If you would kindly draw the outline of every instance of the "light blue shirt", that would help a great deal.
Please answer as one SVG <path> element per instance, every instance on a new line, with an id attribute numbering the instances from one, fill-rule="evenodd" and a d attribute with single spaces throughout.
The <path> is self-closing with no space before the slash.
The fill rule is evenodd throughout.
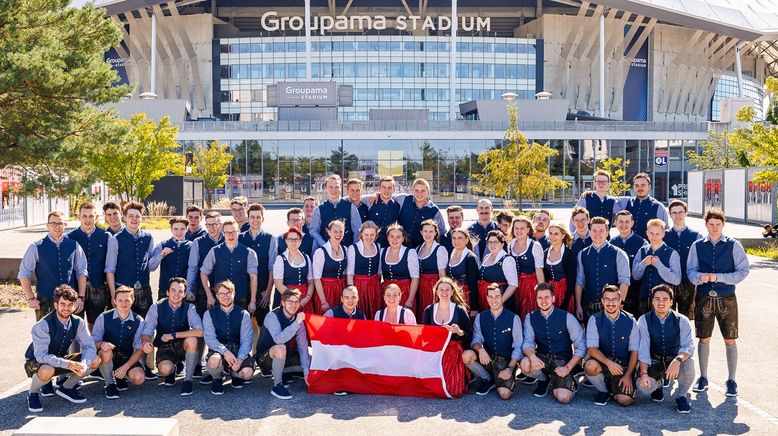
<path id="1" fill-rule="evenodd" d="M 116 273 L 116 268 L 119 248 L 118 244 L 118 240 L 116 237 L 108 238 L 105 268 L 104 272 L 109 273 Z M 147 232 L 143 233 L 150 236 L 150 241 L 146 256 L 149 261 L 154 257 L 156 253 L 155 251 L 157 247 L 154 242 L 153 237 Z M 140 231 L 133 233 L 125 227 L 120 231 L 126 232 L 133 236 L 134 240 L 140 238 Z M 133 283 L 118 283 L 117 281 L 116 286 L 123 285 L 128 285 L 132 287 Z M 150 265 L 150 261 L 147 265 Z"/>
<path id="2" fill-rule="evenodd" d="M 735 267 L 735 271 L 731 273 L 715 273 L 717 282 L 729 285 L 736 285 L 745 279 L 749 272 L 749 264 L 747 256 L 742 245 L 739 241 L 734 240 L 733 255 Z M 706 273 L 699 270 L 699 261 L 697 255 L 696 243 L 706 243 L 710 241 L 709 235 L 704 238 L 696 240 L 690 248 L 687 260 L 687 275 L 690 282 L 695 285 L 701 285 L 700 276 Z M 730 238 L 723 236 L 713 245 L 717 245 L 725 240 L 729 240 Z"/>
<path id="3" fill-rule="evenodd" d="M 599 348 L 599 334 L 597 324 L 597 320 L 595 316 L 589 318 L 586 330 L 586 344 L 587 348 Z M 632 327 L 629 338 L 628 345 L 628 351 L 633 352 L 639 351 L 640 337 L 639 331 L 637 323 L 634 319 L 631 319 L 632 323 Z M 613 325 L 620 317 L 627 316 L 620 311 L 619 314 L 615 320 L 608 317 L 604 312 L 603 314 Z"/>
<path id="4" fill-rule="evenodd" d="M 154 249 L 154 255 L 149 258 L 148 267 L 150 271 L 154 271 L 159 268 L 161 262 L 164 258 L 161 253 L 164 248 L 163 244 L 168 241 L 164 241 L 157 244 Z M 188 242 L 185 238 L 181 240 L 174 240 L 176 243 L 177 248 L 182 244 Z M 190 255 L 191 258 L 191 252 Z"/>
<path id="5" fill-rule="evenodd" d="M 679 353 L 684 353 L 690 356 L 693 355 L 695 348 L 693 341 L 691 323 L 687 317 L 678 313 L 674 314 L 679 318 L 680 338 L 680 346 Z M 639 351 L 638 357 L 641 362 L 651 365 L 650 341 L 651 341 L 646 319 L 646 315 L 642 315 L 637 322 L 640 334 Z M 660 319 L 660 321 L 663 325 L 667 317 Z"/>
<path id="6" fill-rule="evenodd" d="M 140 315 L 136 315 L 131 310 L 127 318 L 121 320 L 122 325 L 127 321 L 131 319 L 134 314 L 140 319 L 140 323 L 135 333 L 133 340 L 133 347 L 135 351 L 142 347 L 141 336 L 143 335 L 144 327 L 144 320 Z M 104 323 L 104 315 L 102 315 L 97 317 L 92 329 L 92 338 L 95 343 L 104 341 L 105 328 Z M 112 318 L 115 319 L 120 318 L 119 312 L 115 309 L 110 312 L 113 312 Z"/>
<path id="7" fill-rule="evenodd" d="M 666 265 L 657 258 L 657 261 L 653 262 L 652 264 L 656 269 L 661 279 L 668 284 L 676 285 L 680 284 L 682 277 L 680 261 L 680 256 L 675 250 L 671 249 L 672 251 L 669 261 L 670 265 Z M 647 267 L 643 264 L 642 249 L 636 253 L 636 254 L 633 264 L 632 275 L 635 280 L 641 280 Z M 666 244 L 662 243 L 662 247 Z"/>
<path id="8" fill-rule="evenodd" d="M 522 329 L 520 319 L 518 315 L 514 315 L 512 325 L 512 353 L 510 357 L 513 360 L 520 360 L 523 356 L 523 352 L 522 348 L 523 340 Z M 489 310 L 477 314 L 479 315 L 474 318 L 473 331 L 473 338 L 470 344 L 478 344 L 483 346 L 484 340 L 483 334 L 481 329 L 480 320 L 481 316 L 492 316 L 492 318 L 496 320 L 502 313 L 502 311 L 496 316 Z"/>
<path id="9" fill-rule="evenodd" d="M 236 356 L 239 359 L 244 360 L 249 356 L 252 349 L 253 335 L 253 330 L 251 318 L 248 312 L 233 304 L 232 311 L 241 311 L 243 316 L 241 321 L 240 340 L 240 346 Z M 217 352 L 223 355 L 228 351 L 227 347 L 218 340 L 215 328 L 210 315 L 210 311 L 205 311 L 203 318 L 203 332 L 205 342 L 209 349 Z M 220 305 L 216 310 L 223 310 Z"/>
<path id="10" fill-rule="evenodd" d="M 187 292 L 192 293 L 199 272 L 198 268 L 199 258 L 199 237 L 192 242 L 188 261 L 187 278 Z M 212 241 L 217 242 L 221 240 L 221 234 L 217 240 L 213 240 L 210 235 L 206 233 L 205 237 L 211 238 Z"/>
<path id="11" fill-rule="evenodd" d="M 619 284 L 629 285 L 631 274 L 629 266 L 629 259 L 626 253 L 618 247 L 613 246 L 616 250 L 616 266 Z M 586 273 L 582 259 L 583 250 L 577 254 L 577 266 L 576 285 L 585 286 L 586 280 Z M 590 247 L 598 252 L 607 245 L 613 245 L 607 242 L 598 248 L 592 244 Z"/>
<path id="12" fill-rule="evenodd" d="M 289 326 L 282 330 L 281 326 L 277 317 L 271 312 L 264 320 L 263 326 L 271 336 L 275 344 L 286 344 L 294 337 L 296 341 L 301 366 L 306 377 L 309 373 L 310 361 L 310 357 L 308 354 L 308 339 L 304 323 L 299 325 L 294 319 Z"/>
<path id="13" fill-rule="evenodd" d="M 24 254 L 19 268 L 18 279 L 31 279 L 34 272 L 39 261 L 39 255 L 36 243 L 31 243 L 28 247 Z M 76 246 L 73 265 L 73 270 L 76 274 L 76 278 L 80 278 L 88 275 L 88 271 L 87 260 L 84 252 L 80 245 L 76 242 Z M 58 247 L 60 245 L 49 235 L 45 236 Z M 64 235 L 60 243 L 65 239 Z"/>
<path id="14" fill-rule="evenodd" d="M 586 355 L 587 349 L 583 331 L 577 319 L 571 314 L 567 312 L 566 323 L 567 328 L 574 350 L 574 355 L 582 358 Z M 532 311 L 525 316 L 524 325 L 524 337 L 523 350 L 536 349 L 536 339 L 534 330 L 530 319 Z M 552 307 L 551 311 L 549 312 L 548 316 L 542 315 L 546 318 L 551 315 L 556 308 Z"/>
<path id="15" fill-rule="evenodd" d="M 323 246 L 327 241 L 329 239 L 326 234 L 322 235 L 320 231 L 322 222 L 320 210 L 321 204 L 315 208 L 308 228 L 310 233 L 318 247 Z M 351 204 L 350 223 L 353 236 L 353 241 L 343 241 L 349 245 L 350 245 L 357 241 L 359 232 L 362 222 L 357 208 L 354 204 L 349 202 Z M 338 201 L 334 201 L 327 199 L 331 204 L 336 205 Z M 342 199 L 349 201 L 346 197 Z"/>
<path id="16" fill-rule="evenodd" d="M 36 361 L 41 364 L 46 364 L 56 368 L 67 368 L 70 360 L 50 354 L 48 350 L 51 338 L 49 332 L 49 326 L 46 319 L 42 319 L 33 326 L 31 331 L 34 354 Z M 80 345 L 81 353 L 81 363 L 88 368 L 96 356 L 96 347 L 94 342 L 87 329 L 86 320 L 79 318 L 75 341 Z M 55 314 L 55 322 L 62 324 L 65 330 L 69 330 L 72 326 L 72 315 L 64 325 Z"/>
<path id="17" fill-rule="evenodd" d="M 208 275 L 210 275 L 215 267 L 217 260 L 228 261 L 227 259 L 217 259 L 215 251 L 218 245 L 210 250 L 203 262 L 200 271 Z M 256 275 L 258 272 L 258 260 L 256 252 L 247 247 L 247 258 L 246 265 L 247 273 Z M 234 249 L 230 249 L 227 246 L 231 253 Z"/>
<path id="18" fill-rule="evenodd" d="M 152 304 L 147 313 L 142 334 L 149 337 L 154 337 L 158 322 L 158 304 Z M 203 330 L 202 320 L 196 311 L 195 305 L 190 303 L 187 312 L 187 318 L 190 330 Z M 174 312 L 184 304 L 183 303 L 177 308 L 172 307 L 168 299 L 168 304 Z"/>

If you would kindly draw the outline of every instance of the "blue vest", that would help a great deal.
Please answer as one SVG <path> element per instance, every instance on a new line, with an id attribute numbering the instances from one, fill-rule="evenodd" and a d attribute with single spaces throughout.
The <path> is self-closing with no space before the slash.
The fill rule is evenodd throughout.
<path id="1" fill-rule="evenodd" d="M 361 221 L 362 222 L 368 221 L 369 209 L 368 205 L 364 203 L 360 203 L 360 204 L 357 208 Z"/>
<path id="2" fill-rule="evenodd" d="M 577 254 L 579 253 L 592 244 L 592 240 L 589 234 L 586 238 L 579 238 L 574 240 L 571 245 L 571 249 L 575 257 L 577 258 Z"/>
<path id="3" fill-rule="evenodd" d="M 613 225 L 614 219 L 613 212 L 615 204 L 616 198 L 608 195 L 602 201 L 599 196 L 595 194 L 590 194 L 585 196 L 585 206 L 591 218 L 596 217 L 602 217 L 606 219 Z"/>
<path id="4" fill-rule="evenodd" d="M 150 275 L 148 267 L 148 252 L 152 239 L 150 234 L 142 230 L 138 230 L 138 236 L 136 239 L 128 230 L 124 229 L 115 235 L 118 243 L 118 251 L 115 278 L 115 283 L 133 287 L 137 281 L 143 286 L 150 286 Z"/>
<path id="5" fill-rule="evenodd" d="M 256 253 L 258 261 L 257 276 L 258 289 L 260 293 L 265 290 L 270 277 L 270 271 L 267 269 L 270 261 L 269 254 L 270 246 L 273 236 L 265 231 L 260 231 L 256 238 L 252 238 L 250 230 L 240 234 L 239 239 L 239 243 L 251 249 Z"/>
<path id="6" fill-rule="evenodd" d="M 103 341 L 109 342 L 115 345 L 117 350 L 123 353 L 129 354 L 133 353 L 134 349 L 133 344 L 135 336 L 141 324 L 141 318 L 131 311 L 128 319 L 123 322 L 118 316 L 114 319 L 114 315 L 117 309 L 113 309 L 102 314 L 104 326 L 104 330 Z"/>
<path id="7" fill-rule="evenodd" d="M 530 313 L 530 322 L 535 334 L 536 350 L 541 353 L 553 355 L 568 362 L 572 357 L 572 341 L 567 326 L 567 312 L 558 308 L 554 308 L 548 318 L 544 317 L 539 308 Z"/>
<path id="8" fill-rule="evenodd" d="M 198 238 L 207 234 L 206 230 L 205 229 L 201 227 L 200 229 L 195 232 L 191 232 L 188 228 L 185 234 L 185 238 L 186 240 L 191 242 Z"/>
<path id="9" fill-rule="evenodd" d="M 662 207 L 661 203 L 651 197 L 641 200 L 632 197 L 627 204 L 626 209 L 632 214 L 634 222 L 633 231 L 639 236 L 646 239 L 647 224 L 649 220 L 657 218 L 659 207 Z"/>
<path id="10" fill-rule="evenodd" d="M 257 354 L 261 356 L 267 352 L 273 345 L 287 345 L 287 352 L 296 350 L 296 341 L 294 336 L 284 344 L 276 344 L 272 336 L 267 328 L 262 328 L 261 335 L 258 341 L 257 347 Z M 296 315 L 290 319 L 286 318 L 282 307 L 278 307 L 273 310 L 266 316 L 276 316 L 280 325 L 282 332 L 294 322 L 296 322 Z M 306 328 L 303 324 L 298 328 Z"/>
<path id="11" fill-rule="evenodd" d="M 174 251 L 161 259 L 160 265 L 159 290 L 167 290 L 169 286 L 169 279 L 177 277 L 187 278 L 188 262 L 192 242 L 186 241 L 179 244 L 172 237 L 162 243 L 162 249 L 169 248 Z"/>
<path id="12" fill-rule="evenodd" d="M 626 312 L 622 310 L 615 322 L 611 321 L 604 311 L 599 312 L 594 315 L 596 323 L 599 340 L 598 348 L 606 357 L 619 363 L 625 367 L 628 363 L 630 358 L 629 341 L 632 330 L 635 325 L 635 321 L 633 317 Z"/>
<path id="13" fill-rule="evenodd" d="M 400 280 L 411 279 L 408 264 L 408 254 L 410 250 L 408 247 L 398 263 L 394 265 L 391 265 L 386 262 L 386 258 L 389 248 L 389 247 L 382 249 L 381 258 L 381 266 L 383 278 L 385 280 Z"/>
<path id="14" fill-rule="evenodd" d="M 371 257 L 365 257 L 355 245 L 354 252 L 355 252 L 354 267 L 354 275 L 367 276 L 371 276 L 377 274 L 380 261 L 380 256 L 381 250 L 377 245 L 377 251 L 375 255 Z"/>
<path id="15" fill-rule="evenodd" d="M 438 274 L 437 255 L 437 251 L 443 247 L 439 243 L 426 258 L 419 260 L 420 268 L 420 274 Z M 417 249 L 417 255 L 421 247 L 420 245 Z"/>
<path id="16" fill-rule="evenodd" d="M 513 352 L 513 320 L 516 315 L 512 312 L 504 308 L 496 320 L 492 315 L 490 310 L 483 311 L 478 315 L 481 331 L 484 341 L 483 346 L 490 355 L 495 355 L 510 359 Z"/>
<path id="17" fill-rule="evenodd" d="M 93 288 L 99 288 L 104 287 L 106 281 L 104 272 L 108 241 L 111 236 L 108 232 L 96 226 L 92 233 L 88 236 L 80 227 L 68 233 L 67 237 L 77 242 L 81 247 L 84 252 L 87 259 L 88 271 L 88 278 L 89 282 Z"/>
<path id="18" fill-rule="evenodd" d="M 641 281 L 640 295 L 639 299 L 651 299 L 651 289 L 660 284 L 666 284 L 659 274 L 655 266 L 650 265 L 645 268 L 643 277 Z M 655 252 L 654 252 L 650 245 L 643 246 L 640 250 L 641 255 L 643 259 L 649 255 L 656 255 L 665 267 L 669 267 L 671 255 L 675 252 L 673 249 L 664 244 Z"/>
<path id="19" fill-rule="evenodd" d="M 486 281 L 490 283 L 503 283 L 501 284 L 508 283 L 503 270 L 503 262 L 507 256 L 504 256 L 498 261 L 492 265 L 488 266 L 480 265 L 480 280 Z"/>
<path id="20" fill-rule="evenodd" d="M 562 257 L 558 263 L 552 265 L 547 262 L 548 254 L 548 249 L 544 251 L 544 277 L 547 282 L 557 282 L 563 279 L 567 280 L 569 286 L 571 280 L 574 280 L 574 277 L 568 277 L 568 271 L 567 269 L 570 262 L 574 263 L 577 261 L 569 259 L 574 255 L 570 248 L 565 248 Z"/>
<path id="21" fill-rule="evenodd" d="M 352 229 L 351 214 L 352 203 L 345 199 L 340 199 L 335 206 L 331 201 L 326 200 L 318 206 L 321 220 L 320 233 L 326 240 L 327 228 L 330 222 L 336 220 L 343 220 L 345 223 L 345 232 L 341 244 L 345 246 L 349 246 L 353 243 L 354 237 Z"/>
<path id="22" fill-rule="evenodd" d="M 468 284 L 467 269 L 467 265 L 469 257 L 475 258 L 475 256 L 472 252 L 468 252 L 466 255 L 461 258 L 459 264 L 452 266 L 449 261 L 446 268 L 446 275 L 456 281 L 463 284 Z"/>
<path id="23" fill-rule="evenodd" d="M 680 320 L 674 311 L 670 311 L 663 324 L 653 310 L 651 310 L 643 316 L 645 316 L 650 339 L 650 354 L 653 356 L 676 356 L 680 349 Z"/>
<path id="24" fill-rule="evenodd" d="M 581 259 L 584 268 L 585 284 L 582 297 L 583 303 L 600 302 L 602 290 L 605 285 L 618 285 L 618 275 L 616 266 L 617 248 L 606 242 L 601 248 L 599 252 L 592 246 L 585 248 L 581 253 Z"/>
<path id="25" fill-rule="evenodd" d="M 216 261 L 213 270 L 214 280 L 210 286 L 214 286 L 221 281 L 229 279 L 235 284 L 235 300 L 247 299 L 249 294 L 249 279 L 247 267 L 248 257 L 248 248 L 239 242 L 231 252 L 225 243 L 223 243 L 213 248 Z"/>
<path id="26" fill-rule="evenodd" d="M 346 319 L 352 319 L 367 320 L 366 315 L 357 308 L 353 315 L 349 315 L 343 308 L 342 304 L 332 308 L 333 317 L 337 318 Z"/>
<path id="27" fill-rule="evenodd" d="M 477 221 L 470 225 L 467 229 L 471 236 L 477 237 L 478 241 L 477 248 L 478 246 L 478 252 L 480 257 L 479 262 L 483 260 L 483 258 L 487 251 L 486 240 L 486 236 L 490 231 L 495 230 L 500 230 L 499 225 L 495 221 L 491 220 L 485 228 L 479 221 Z"/>
<path id="28" fill-rule="evenodd" d="M 314 240 L 312 236 L 308 233 L 304 233 L 301 242 L 299 249 L 301 252 L 311 257 L 313 250 L 313 244 Z M 288 248 L 283 235 L 279 235 L 277 238 L 277 254 L 280 255 L 284 253 Z"/>
<path id="29" fill-rule="evenodd" d="M 344 247 L 340 247 L 344 255 L 342 260 L 335 260 L 330 255 L 323 247 L 317 249 L 322 251 L 324 256 L 324 262 L 322 272 L 322 278 L 335 278 L 337 279 L 344 278 L 346 274 L 347 264 L 347 256 Z"/>
<path id="30" fill-rule="evenodd" d="M 69 351 L 69 349 L 77 335 L 78 327 L 81 319 L 76 316 L 71 316 L 70 321 L 71 325 L 69 329 L 65 330 L 63 326 L 57 317 L 56 312 L 50 312 L 40 320 L 46 322 L 49 328 L 49 336 L 50 340 L 48 348 L 48 354 L 60 357 L 64 357 Z M 26 351 L 25 356 L 26 360 L 35 360 L 34 347 L 32 342 Z"/>
<path id="31" fill-rule="evenodd" d="M 543 252 L 551 246 L 551 243 L 547 235 L 544 234 L 541 238 L 537 239 L 536 240 L 534 236 L 530 236 L 529 239 L 530 239 L 537 242 L 541 245 Z"/>
<path id="32" fill-rule="evenodd" d="M 619 236 L 612 238 L 609 242 L 613 245 L 621 249 L 628 255 L 630 269 L 632 268 L 633 262 L 636 255 L 641 248 L 642 247 L 647 244 L 647 241 L 633 232 L 627 240 L 625 241 Z"/>
<path id="33" fill-rule="evenodd" d="M 440 245 L 441 245 L 446 248 L 450 254 L 453 250 L 453 244 L 451 238 L 451 230 L 450 230 L 440 236 L 439 241 Z"/>
<path id="34" fill-rule="evenodd" d="M 736 266 L 734 260 L 733 252 L 735 241 L 728 237 L 722 236 L 717 244 L 714 246 L 710 240 L 701 240 L 695 243 L 693 247 L 696 251 L 699 267 L 699 272 L 704 273 L 731 273 L 736 271 Z M 735 285 L 731 285 L 718 282 L 709 282 L 696 286 L 697 295 L 706 295 L 722 297 L 735 294 Z"/>
<path id="35" fill-rule="evenodd" d="M 241 342 L 241 326 L 245 311 L 239 307 L 234 305 L 232 309 L 229 313 L 225 313 L 218 304 L 208 310 L 211 318 L 218 341 L 225 346 L 239 346 Z"/>
<path id="36" fill-rule="evenodd" d="M 519 275 L 524 274 L 535 274 L 536 271 L 534 255 L 532 251 L 534 244 L 538 243 L 538 242 L 528 238 L 527 243 L 527 248 L 524 253 L 520 255 L 515 255 L 512 251 L 512 247 L 510 254 L 515 260 L 517 267 L 517 271 Z"/>
<path id="37" fill-rule="evenodd" d="M 156 303 L 157 307 L 157 319 L 156 334 L 154 340 L 154 344 L 157 348 L 162 345 L 161 336 L 165 334 L 169 334 L 175 332 L 182 332 L 190 330 L 188 318 L 188 312 L 190 303 L 183 300 L 181 304 L 175 311 L 170 305 L 167 298 L 165 298 Z"/>
<path id="38" fill-rule="evenodd" d="M 287 286 L 290 285 L 301 285 L 307 283 L 309 269 L 311 266 L 310 258 L 304 253 L 305 263 L 302 267 L 295 267 L 290 264 L 287 257 L 283 254 L 281 255 L 284 267 L 283 274 L 283 284 Z"/>
<path id="39" fill-rule="evenodd" d="M 74 240 L 66 238 L 62 238 L 59 245 L 55 244 L 48 235 L 40 240 L 35 242 L 38 253 L 38 261 L 35 268 L 36 280 L 37 280 L 36 293 L 40 296 L 52 299 L 54 298 L 54 289 L 61 284 L 67 284 L 76 289 L 76 276 L 74 273 L 75 255 L 78 245 Z"/>
<path id="40" fill-rule="evenodd" d="M 682 281 L 688 283 L 689 281 L 687 277 L 687 261 L 689 252 L 692 244 L 697 240 L 702 238 L 701 234 L 686 227 L 679 235 L 673 228 L 666 231 L 663 241 L 669 246 L 679 253 L 682 273 Z"/>
<path id="41" fill-rule="evenodd" d="M 439 208 L 431 203 L 429 203 L 419 209 L 416 205 L 413 196 L 409 196 L 405 198 L 400 210 L 399 222 L 405 230 L 408 236 L 409 243 L 409 247 L 416 248 L 424 242 L 420 232 L 420 227 L 422 222 L 428 219 L 434 219 L 439 212 Z"/>
<path id="42" fill-rule="evenodd" d="M 222 235 L 220 234 L 218 241 L 214 241 L 207 233 L 197 239 L 198 243 L 198 259 L 196 279 L 195 281 L 197 286 L 198 291 L 204 292 L 204 288 L 199 273 L 205 258 L 211 249 L 217 245 L 223 243 L 224 240 Z M 208 276 L 210 284 L 214 284 L 214 275 L 213 272 Z"/>
<path id="43" fill-rule="evenodd" d="M 376 224 L 380 228 L 376 241 L 383 246 L 388 246 L 388 242 L 386 234 L 386 228 L 393 223 L 398 222 L 400 213 L 400 205 L 395 199 L 390 199 L 389 202 L 385 203 L 379 198 L 370 208 L 368 212 L 368 218 Z"/>

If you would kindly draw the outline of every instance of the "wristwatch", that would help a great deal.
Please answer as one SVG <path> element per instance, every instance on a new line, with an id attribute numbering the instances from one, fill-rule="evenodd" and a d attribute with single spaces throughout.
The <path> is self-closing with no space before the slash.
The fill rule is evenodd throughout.
<path id="1" fill-rule="evenodd" d="M 171 335 L 173 339 L 176 339 L 176 332 L 172 332 Z"/>
<path id="2" fill-rule="evenodd" d="M 678 361 L 679 363 L 683 363 L 683 360 L 682 356 L 678 355 L 680 356 L 676 356 L 674 360 Z"/>

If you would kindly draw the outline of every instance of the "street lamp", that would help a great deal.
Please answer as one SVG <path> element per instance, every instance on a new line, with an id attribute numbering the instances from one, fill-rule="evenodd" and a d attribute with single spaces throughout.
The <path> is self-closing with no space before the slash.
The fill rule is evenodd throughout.
<path id="1" fill-rule="evenodd" d="M 511 92 L 506 92 L 501 95 L 501 98 L 507 102 L 510 102 L 515 100 L 518 96 L 518 94 Z"/>

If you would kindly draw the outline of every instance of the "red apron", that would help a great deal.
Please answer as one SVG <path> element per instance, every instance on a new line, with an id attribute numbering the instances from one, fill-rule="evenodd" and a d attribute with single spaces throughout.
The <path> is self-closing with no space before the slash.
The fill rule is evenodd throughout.
<path id="1" fill-rule="evenodd" d="M 568 307 L 561 307 L 564 302 L 567 291 L 567 282 L 566 278 L 562 278 L 561 280 L 557 281 L 548 281 L 554 288 L 555 306 L 570 313 L 575 313 L 574 311 L 575 305 L 574 298 L 571 298 L 568 304 Z"/>
<path id="2" fill-rule="evenodd" d="M 439 278 L 439 274 L 421 274 L 417 292 L 417 310 L 416 312 L 417 320 L 423 320 L 423 314 L 426 308 L 434 303 L 434 287 Z"/>
<path id="3" fill-rule="evenodd" d="M 471 373 L 465 367 L 462 358 L 463 348 L 460 342 L 455 340 L 450 340 L 444 352 L 442 361 L 443 367 L 443 374 L 446 384 L 446 388 L 449 394 L 454 398 L 459 398 L 465 391 L 470 378 Z"/>
<path id="4" fill-rule="evenodd" d="M 487 291 L 488 287 L 492 282 L 487 281 L 483 280 L 478 280 L 478 297 L 479 311 L 483 311 L 489 309 L 489 306 L 487 298 Z M 498 282 L 496 283 L 500 286 L 503 293 L 507 284 L 508 283 Z"/>
<path id="5" fill-rule="evenodd" d="M 516 292 L 517 296 L 515 299 L 516 309 L 516 313 L 520 315 L 520 319 L 524 320 L 526 314 L 531 312 L 536 308 L 537 304 L 535 293 L 535 288 L 538 283 L 536 273 L 528 274 L 522 273 L 519 278 L 519 286 Z"/>
<path id="6" fill-rule="evenodd" d="M 301 299 L 307 297 L 308 285 L 309 284 L 305 283 L 301 284 L 284 285 L 289 289 L 296 289 L 300 291 L 301 295 Z M 314 303 L 312 298 L 306 305 L 300 307 L 299 310 L 307 314 L 314 314 Z"/>
<path id="7" fill-rule="evenodd" d="M 343 289 L 345 288 L 345 278 L 321 278 L 324 296 L 330 307 L 334 307 L 340 304 Z M 317 314 L 323 315 L 327 311 L 323 310 L 322 311 L 321 302 L 317 293 L 315 300 L 316 300 L 316 304 L 315 308 Z"/>
<path id="8" fill-rule="evenodd" d="M 385 291 L 389 284 L 394 284 L 398 285 L 402 292 L 402 295 L 400 301 L 400 306 L 404 306 L 408 299 L 408 295 L 410 291 L 411 279 L 403 279 L 401 280 L 385 280 L 382 284 L 382 290 Z M 410 309 L 415 313 L 414 307 Z M 385 306 L 382 302 L 382 308 Z"/>
<path id="9" fill-rule="evenodd" d="M 382 289 L 381 287 L 380 276 L 377 274 L 372 276 L 360 275 L 355 275 L 353 279 L 354 286 L 357 287 L 359 295 L 359 307 L 366 315 L 371 320 L 373 316 L 383 305 Z"/>

